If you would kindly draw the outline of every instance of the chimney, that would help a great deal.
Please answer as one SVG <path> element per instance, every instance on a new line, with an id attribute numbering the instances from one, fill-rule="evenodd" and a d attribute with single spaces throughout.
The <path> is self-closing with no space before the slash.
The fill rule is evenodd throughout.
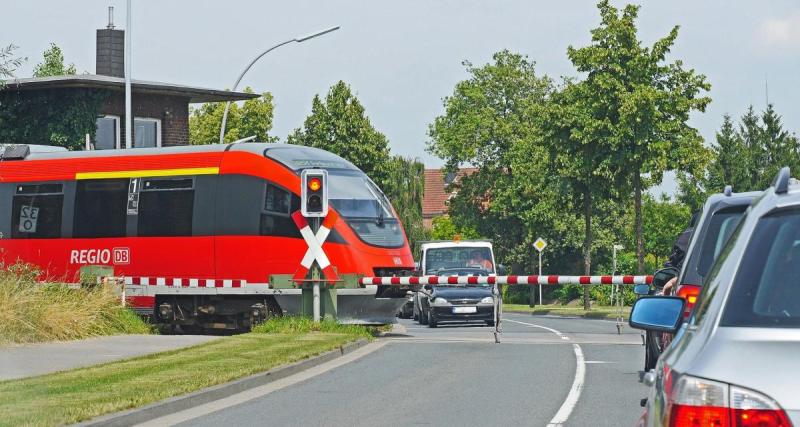
<path id="1" fill-rule="evenodd" d="M 113 5 L 109 9 L 109 23 L 106 29 L 98 29 L 96 36 L 96 74 L 101 75 L 124 78 L 124 31 L 114 29 L 113 18 Z"/>

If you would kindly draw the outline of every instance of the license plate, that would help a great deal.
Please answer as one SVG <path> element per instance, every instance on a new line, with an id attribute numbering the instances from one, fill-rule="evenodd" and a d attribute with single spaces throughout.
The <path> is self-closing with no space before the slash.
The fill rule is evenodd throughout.
<path id="1" fill-rule="evenodd" d="M 475 313 L 477 312 L 477 308 L 473 306 L 471 307 L 453 307 L 452 313 L 456 314 L 462 314 Z"/>

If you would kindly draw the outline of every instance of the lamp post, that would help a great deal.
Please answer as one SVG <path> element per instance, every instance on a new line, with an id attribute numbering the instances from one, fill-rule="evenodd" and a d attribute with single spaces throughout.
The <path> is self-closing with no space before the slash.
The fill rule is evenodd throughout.
<path id="1" fill-rule="evenodd" d="M 277 44 L 264 51 L 254 58 L 241 73 L 232 87 L 231 91 L 235 91 L 244 76 L 257 61 L 271 51 L 287 44 L 295 42 L 300 43 L 323 35 L 337 30 L 341 27 L 335 26 L 304 36 L 294 38 Z M 224 136 L 226 127 L 227 117 L 231 101 L 226 103 L 221 125 L 219 141 L 220 144 L 224 143 Z"/>

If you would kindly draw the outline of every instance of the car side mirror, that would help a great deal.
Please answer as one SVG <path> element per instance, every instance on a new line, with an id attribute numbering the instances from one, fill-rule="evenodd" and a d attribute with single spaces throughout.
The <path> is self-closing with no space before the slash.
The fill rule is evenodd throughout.
<path id="1" fill-rule="evenodd" d="M 630 313 L 629 324 L 632 328 L 661 332 L 676 333 L 680 327 L 683 321 L 683 314 L 686 301 L 682 297 L 664 296 L 643 296 L 635 302 Z"/>
<path id="2" fill-rule="evenodd" d="M 667 282 L 678 275 L 679 273 L 678 269 L 672 267 L 668 267 L 657 271 L 653 274 L 653 278 L 652 285 L 658 288 L 663 288 Z"/>
<path id="3" fill-rule="evenodd" d="M 634 294 L 639 295 L 648 295 L 650 292 L 650 285 L 646 284 L 638 284 L 634 286 L 633 290 Z"/>
<path id="4" fill-rule="evenodd" d="M 502 264 L 498 264 L 497 269 L 497 273 L 498 275 L 503 276 L 507 275 L 507 270 L 506 266 Z"/>

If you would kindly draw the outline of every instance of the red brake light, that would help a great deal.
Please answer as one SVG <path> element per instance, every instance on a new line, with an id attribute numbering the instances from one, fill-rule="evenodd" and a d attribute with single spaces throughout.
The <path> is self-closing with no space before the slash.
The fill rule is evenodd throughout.
<path id="1" fill-rule="evenodd" d="M 691 284 L 683 284 L 678 288 L 677 292 L 677 296 L 684 298 L 687 302 L 684 313 L 684 318 L 688 317 L 693 309 L 697 301 L 701 288 L 700 286 Z"/>
<path id="2" fill-rule="evenodd" d="M 668 392 L 668 400 L 669 426 L 674 427 L 692 426 L 747 427 L 792 427 L 791 422 L 786 414 L 774 400 L 758 392 L 719 382 L 684 375 L 679 377 L 674 385 L 674 389 Z"/>

